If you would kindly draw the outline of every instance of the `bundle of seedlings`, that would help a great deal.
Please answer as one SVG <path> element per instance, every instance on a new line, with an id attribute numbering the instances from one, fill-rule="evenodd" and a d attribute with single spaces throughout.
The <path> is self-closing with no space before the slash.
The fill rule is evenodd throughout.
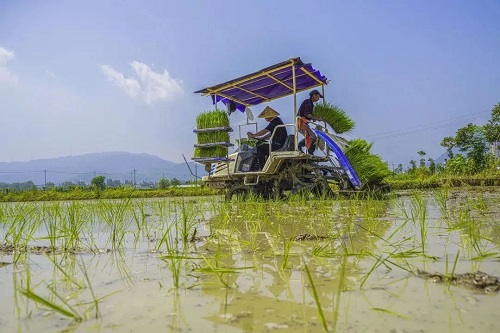
<path id="1" fill-rule="evenodd" d="M 236 142 L 239 146 L 246 145 L 249 147 L 256 147 L 256 142 L 258 142 L 254 139 L 242 138 L 241 140 L 239 139 L 234 140 L 236 141 Z"/>
<path id="2" fill-rule="evenodd" d="M 391 174 L 391 172 L 388 166 L 387 162 L 383 161 L 379 155 L 373 154 L 370 151 L 373 144 L 361 139 L 355 139 L 350 141 L 344 152 L 345 154 L 362 183 L 369 184 L 375 184 L 380 183 L 383 179 Z"/>
<path id="3" fill-rule="evenodd" d="M 346 111 L 336 105 L 333 105 L 326 102 L 316 104 L 314 108 L 313 115 L 320 118 L 331 126 L 334 131 L 339 134 L 349 132 L 354 128 L 355 124 L 353 120 L 347 115 Z"/>
<path id="4" fill-rule="evenodd" d="M 211 111 L 203 112 L 198 115 L 196 119 L 197 127 L 196 134 L 197 132 L 197 141 L 198 145 L 207 145 L 205 146 L 199 146 L 195 147 L 194 156 L 196 158 L 214 158 L 227 156 L 228 152 L 228 147 L 230 144 L 230 136 L 228 131 L 231 131 L 228 114 L 222 110 L 213 110 Z"/>

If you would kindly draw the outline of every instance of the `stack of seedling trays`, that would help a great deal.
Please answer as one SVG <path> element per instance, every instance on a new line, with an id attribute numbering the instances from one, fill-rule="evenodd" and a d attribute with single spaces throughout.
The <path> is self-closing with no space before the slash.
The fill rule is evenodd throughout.
<path id="1" fill-rule="evenodd" d="M 228 114 L 224 111 L 220 110 L 214 110 L 199 114 L 196 119 L 197 127 L 194 131 L 197 135 L 197 144 L 194 145 L 194 157 L 191 159 L 200 163 L 209 163 L 228 160 L 228 148 L 233 146 L 230 142 L 230 137 L 229 132 L 233 131 L 229 124 Z"/>

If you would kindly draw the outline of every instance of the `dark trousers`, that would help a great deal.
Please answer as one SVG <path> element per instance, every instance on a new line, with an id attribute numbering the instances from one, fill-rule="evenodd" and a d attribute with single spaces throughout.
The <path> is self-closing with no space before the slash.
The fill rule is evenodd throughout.
<path id="1" fill-rule="evenodd" d="M 259 164 L 261 170 L 262 170 L 269 155 L 269 144 L 265 143 L 267 144 L 262 144 L 257 146 L 257 157 Z M 282 146 L 277 144 L 273 143 L 271 145 L 271 151 L 279 150 L 278 149 Z"/>
<path id="2" fill-rule="evenodd" d="M 308 153 L 311 155 L 313 155 L 316 148 L 315 142 L 314 140 L 311 144 L 310 148 L 308 149 Z M 302 149 L 302 147 L 305 147 L 305 139 L 302 139 L 298 144 L 299 149 Z"/>

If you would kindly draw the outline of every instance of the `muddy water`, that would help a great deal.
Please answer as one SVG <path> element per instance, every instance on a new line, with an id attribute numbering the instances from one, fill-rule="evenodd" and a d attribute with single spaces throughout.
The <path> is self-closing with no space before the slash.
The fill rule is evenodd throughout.
<path id="1" fill-rule="evenodd" d="M 78 214 L 85 222 L 79 234 L 83 250 L 49 256 L 32 252 L 17 256 L 5 250 L 0 257 L 0 332 L 322 332 L 325 324 L 330 332 L 500 332 L 496 309 L 500 298 L 499 293 L 490 293 L 465 286 L 439 283 L 417 276 L 417 270 L 448 275 L 479 271 L 500 277 L 500 191 L 472 191 L 466 192 L 440 191 L 416 193 L 405 192 L 387 201 L 311 201 L 295 203 L 235 203 L 228 205 L 213 197 L 205 202 L 161 200 L 132 201 L 124 211 L 114 209 L 120 200 L 104 206 L 89 202 L 78 207 Z M 84 319 L 78 321 L 22 295 L 27 286 L 36 294 L 65 309 L 71 308 Z M 9 241 L 8 221 L 13 218 L 13 210 L 3 205 L 0 229 L 1 243 Z M 110 228 L 102 209 L 121 215 L 127 232 Z M 42 223 L 28 243 L 48 247 L 46 225 Z M 188 242 L 182 243 L 183 222 L 189 226 Z M 66 305 L 53 294 L 51 287 L 66 301 Z M 91 302 L 98 298 L 98 312 Z M 312 279 L 307 276 L 306 264 Z"/>

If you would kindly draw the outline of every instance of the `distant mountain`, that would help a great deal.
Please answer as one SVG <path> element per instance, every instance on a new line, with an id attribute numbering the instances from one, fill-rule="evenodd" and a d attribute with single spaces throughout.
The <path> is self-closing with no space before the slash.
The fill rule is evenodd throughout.
<path id="1" fill-rule="evenodd" d="M 437 164 L 444 164 L 449 158 L 448 154 L 449 153 L 445 152 L 436 159 L 433 161 Z M 463 152 L 462 152 L 457 148 L 453 148 L 452 151 L 453 155 L 461 154 L 465 156 L 467 156 L 467 153 Z"/>
<path id="2" fill-rule="evenodd" d="M 139 184 L 144 181 L 151 182 L 156 182 L 163 177 L 169 179 L 176 178 L 183 181 L 193 178 L 186 164 L 172 162 L 153 155 L 142 153 L 114 152 L 105 152 L 36 160 L 25 162 L 0 162 L 0 182 L 10 183 L 32 181 L 37 185 L 44 185 L 45 181 L 59 184 L 68 181 L 75 182 L 82 181 L 89 183 L 94 176 L 101 175 L 108 179 L 119 180 L 123 183 L 127 181 L 132 181 L 134 176 L 134 169 L 136 183 Z M 205 174 L 204 168 L 199 165 L 195 166 L 195 162 L 188 162 L 193 173 L 197 171 L 199 177 Z"/>

